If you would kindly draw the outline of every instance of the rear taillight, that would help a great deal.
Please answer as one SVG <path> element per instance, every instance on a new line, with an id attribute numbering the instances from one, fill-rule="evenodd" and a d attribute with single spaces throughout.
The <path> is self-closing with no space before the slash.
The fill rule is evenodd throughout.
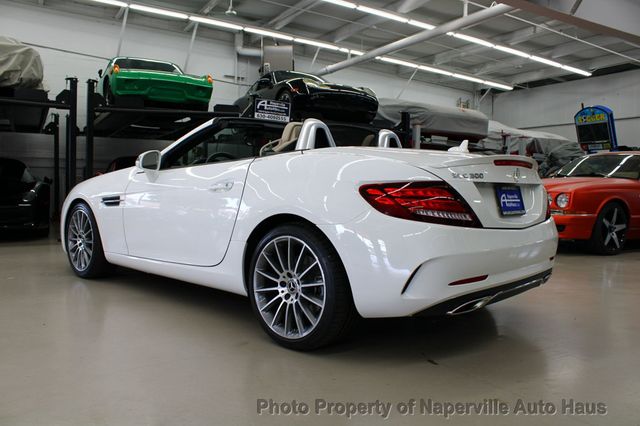
<path id="1" fill-rule="evenodd" d="M 533 168 L 533 164 L 527 161 L 522 160 L 518 160 L 505 159 L 501 160 L 494 160 L 494 165 L 499 166 L 511 166 L 522 167 L 531 169 Z"/>
<path id="2" fill-rule="evenodd" d="M 396 182 L 394 183 L 370 184 L 360 187 L 360 192 L 364 199 L 377 210 L 390 216 L 411 220 L 459 226 L 474 227 L 481 227 L 479 220 L 465 201 L 447 183 L 413 182 Z"/>
<path id="3" fill-rule="evenodd" d="M 545 219 L 546 220 L 550 219 L 551 216 L 552 198 L 548 193 L 544 187 L 543 189 L 543 199 L 546 201 L 545 206 L 546 206 Z"/>

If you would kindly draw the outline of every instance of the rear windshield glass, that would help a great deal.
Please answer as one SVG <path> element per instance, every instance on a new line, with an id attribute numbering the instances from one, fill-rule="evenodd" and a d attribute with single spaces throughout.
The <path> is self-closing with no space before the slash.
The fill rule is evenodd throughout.
<path id="1" fill-rule="evenodd" d="M 121 58 L 116 60 L 115 65 L 117 65 L 122 69 L 128 69 L 145 70 L 165 72 L 177 74 L 182 74 L 182 72 L 176 65 L 169 63 L 142 59 L 128 58 Z"/>
<path id="2" fill-rule="evenodd" d="M 35 182 L 35 178 L 30 174 L 28 170 L 23 163 L 13 160 L 0 160 L 0 182 L 13 181 L 20 181 L 26 183 L 30 183 Z"/>
<path id="3" fill-rule="evenodd" d="M 319 77 L 312 75 L 304 73 L 289 71 L 274 71 L 274 75 L 276 82 L 280 82 L 286 80 L 298 78 L 313 80 L 319 83 L 325 83 L 325 81 Z"/>

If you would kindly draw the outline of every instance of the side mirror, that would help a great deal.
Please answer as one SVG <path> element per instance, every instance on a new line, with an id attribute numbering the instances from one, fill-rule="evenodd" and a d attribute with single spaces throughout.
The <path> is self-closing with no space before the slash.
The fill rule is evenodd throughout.
<path id="1" fill-rule="evenodd" d="M 155 150 L 151 150 L 143 153 L 139 155 L 137 159 L 135 164 L 137 168 L 143 170 L 158 171 L 160 168 L 161 159 L 161 155 L 160 151 Z"/>
<path id="2" fill-rule="evenodd" d="M 99 77 L 102 77 L 103 73 L 103 70 L 101 69 L 99 69 L 98 72 Z"/>

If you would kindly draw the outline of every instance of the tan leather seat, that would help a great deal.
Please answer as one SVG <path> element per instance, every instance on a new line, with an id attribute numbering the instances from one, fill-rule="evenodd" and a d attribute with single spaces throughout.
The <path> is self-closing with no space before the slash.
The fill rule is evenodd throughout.
<path id="1" fill-rule="evenodd" d="M 296 142 L 300 133 L 302 126 L 303 122 L 289 122 L 283 131 L 282 136 L 278 142 L 273 148 L 273 152 L 280 152 L 292 143 Z"/>
<path id="2" fill-rule="evenodd" d="M 375 135 L 371 134 L 369 135 L 368 135 L 364 138 L 362 143 L 361 146 L 371 146 L 374 139 Z"/>

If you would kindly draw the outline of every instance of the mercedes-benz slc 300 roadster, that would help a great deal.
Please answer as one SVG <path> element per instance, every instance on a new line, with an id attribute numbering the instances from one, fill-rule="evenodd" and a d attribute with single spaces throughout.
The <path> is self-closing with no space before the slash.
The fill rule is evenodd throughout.
<path id="1" fill-rule="evenodd" d="M 388 147 L 395 134 L 380 130 L 377 146 L 336 146 L 328 126 L 316 119 L 307 119 L 297 133 L 287 126 L 281 134 L 238 119 L 220 127 L 214 118 L 161 151 L 141 153 L 135 166 L 93 178 L 74 187 L 63 204 L 61 239 L 72 270 L 80 277 L 91 278 L 105 274 L 113 264 L 248 296 L 258 321 L 271 338 L 290 349 L 309 350 L 331 343 L 345 334 L 356 315 L 368 318 L 408 316 L 423 314 L 452 315 L 467 313 L 545 283 L 550 276 L 557 247 L 557 232 L 548 210 L 547 196 L 532 159 L 514 156 L 482 156 L 461 152 L 422 151 Z"/>

